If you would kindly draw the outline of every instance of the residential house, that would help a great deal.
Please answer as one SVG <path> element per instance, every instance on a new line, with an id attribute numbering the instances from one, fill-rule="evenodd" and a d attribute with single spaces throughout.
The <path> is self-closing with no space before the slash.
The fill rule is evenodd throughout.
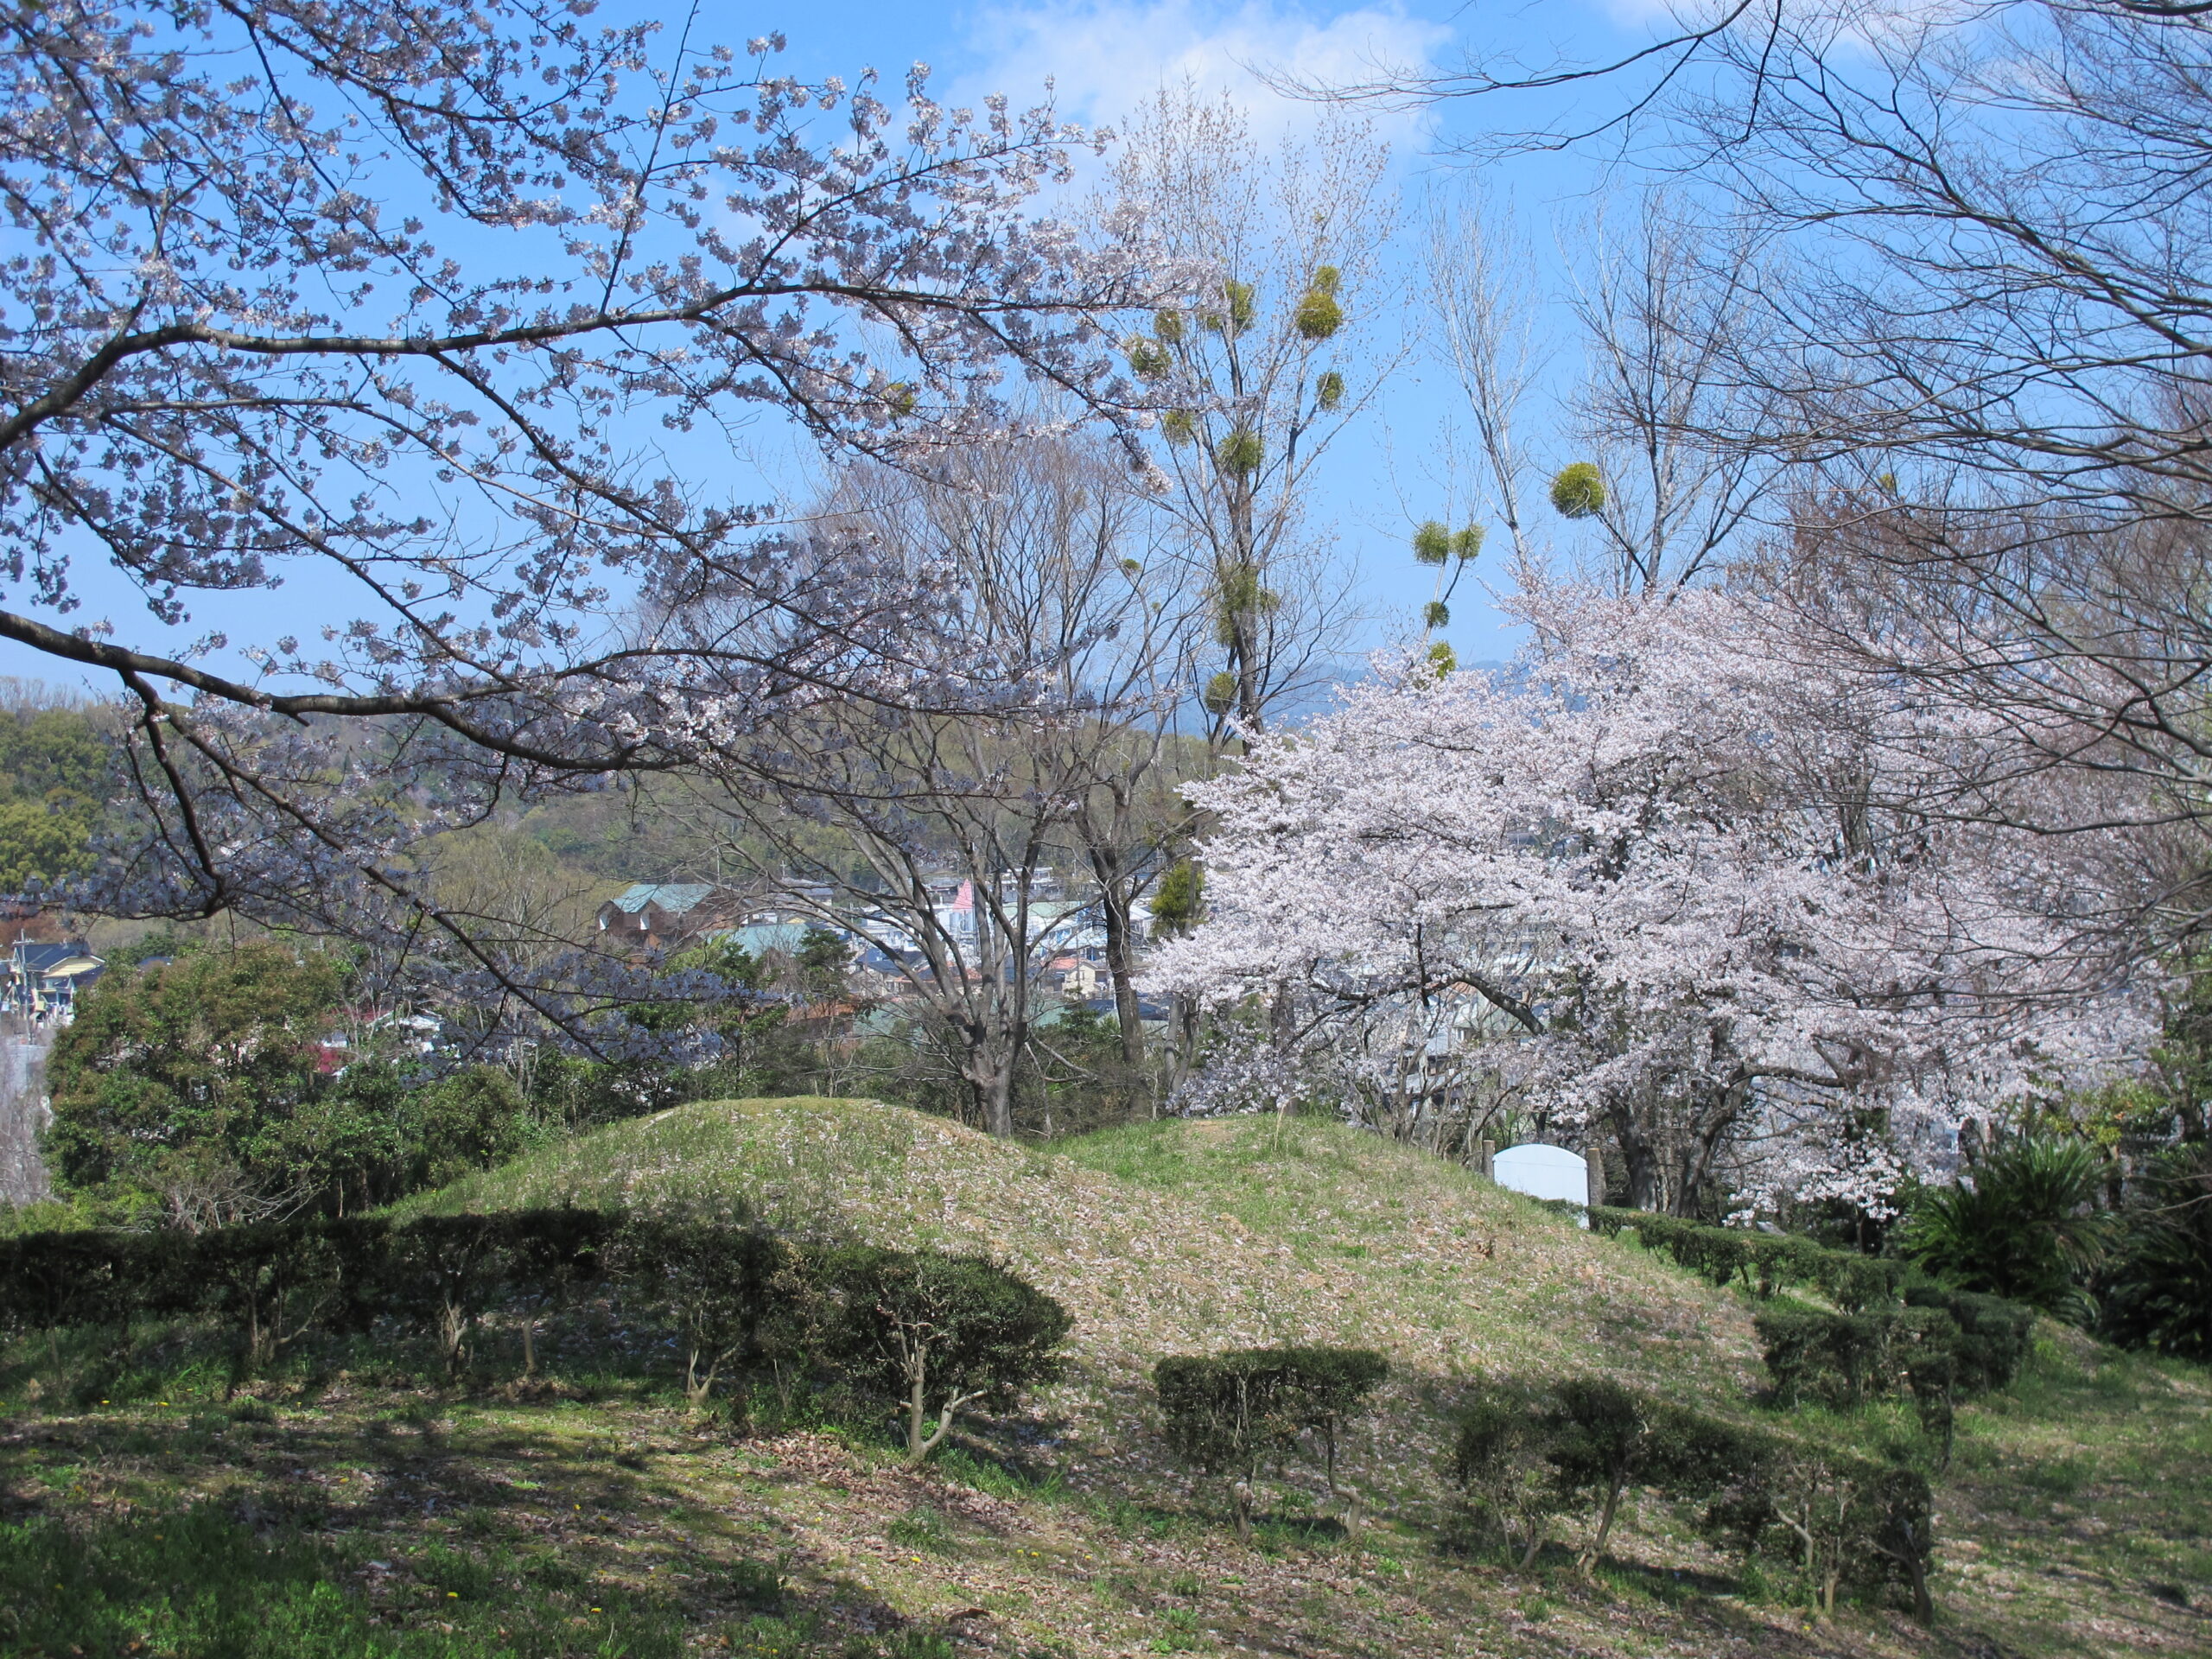
<path id="1" fill-rule="evenodd" d="M 18 938 L 8 958 L 4 996 L 6 1011 L 43 1023 L 68 1024 L 79 1001 L 104 972 L 105 961 L 92 952 L 82 938 L 48 944 Z"/>
<path id="2" fill-rule="evenodd" d="M 640 882 L 603 904 L 597 913 L 598 927 L 611 946 L 632 953 L 673 950 L 738 925 L 741 896 L 708 883 Z"/>

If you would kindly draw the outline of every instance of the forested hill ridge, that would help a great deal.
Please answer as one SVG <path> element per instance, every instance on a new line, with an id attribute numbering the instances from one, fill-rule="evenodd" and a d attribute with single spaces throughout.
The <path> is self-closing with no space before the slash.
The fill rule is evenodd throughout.
<path id="1" fill-rule="evenodd" d="M 525 1382 L 512 1311 L 491 1310 L 460 1374 L 432 1380 L 384 1335 L 317 1359 L 304 1348 L 226 1401 L 226 1368 L 212 1356 L 143 1344 L 102 1398 L 64 1403 L 42 1390 L 44 1345 L 20 1343 L 0 1371 L 10 1631 L 29 1637 L 60 1571 L 57 1528 L 89 1544 L 67 1572 L 99 1576 L 110 1628 L 156 1652 L 276 1651 L 285 1619 L 366 1620 L 295 1651 L 475 1655 L 732 1651 L 789 1659 L 1259 1652 L 1308 1655 L 2107 1655 L 2202 1651 L 2212 1637 L 2211 1393 L 2201 1368 L 2120 1353 L 2046 1319 L 2016 1381 L 1959 1406 L 1948 1466 L 1902 1395 L 1840 1411 L 1766 1405 L 1758 1317 L 1790 1299 L 1714 1287 L 1628 1239 L 1600 1237 L 1446 1160 L 1322 1120 L 1263 1117 L 1162 1122 L 1027 1148 L 893 1105 L 809 1098 L 693 1103 L 562 1142 L 393 1207 L 396 1229 L 561 1205 L 656 1216 L 680 1228 L 746 1215 L 787 1241 L 984 1254 L 1058 1300 L 1071 1317 L 1065 1372 L 1010 1407 L 967 1419 L 931 1461 L 911 1471 L 867 1417 L 755 1385 L 747 1406 L 686 1409 L 681 1354 L 619 1295 L 581 1287 L 563 1308 L 535 1306 L 537 1376 Z M 1592 1516 L 1564 1508 L 1525 1570 L 1478 1525 L 1454 1460 L 1462 1427 L 1485 1402 L 1535 1398 L 1573 1378 L 1605 1379 L 1734 1431 L 1927 1470 L 1934 1484 L 1933 1625 L 1917 1624 L 1895 1596 L 1844 1597 L 1831 1618 L 1812 1617 L 1786 1564 L 1745 1565 L 1658 1485 L 1628 1489 L 1601 1555 L 1579 1571 Z M 1390 1368 L 1371 1410 L 1338 1434 L 1336 1486 L 1302 1450 L 1258 1470 L 1251 1542 L 1234 1532 L 1224 1480 L 1187 1467 L 1165 1433 L 1153 1369 L 1160 1357 L 1282 1344 L 1372 1348 Z M 169 1584 L 196 1576 L 239 1589 L 237 1618 L 168 1611 Z"/>

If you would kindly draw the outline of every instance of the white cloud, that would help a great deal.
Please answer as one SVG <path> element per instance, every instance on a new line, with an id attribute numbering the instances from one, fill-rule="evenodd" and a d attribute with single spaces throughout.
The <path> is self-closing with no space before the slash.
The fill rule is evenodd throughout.
<path id="1" fill-rule="evenodd" d="M 1147 0 L 1142 3 L 1116 3 L 1115 0 L 1057 0 L 1052 4 L 990 6 L 977 15 L 972 44 L 983 66 L 971 77 L 975 90 L 1003 90 L 1019 105 L 1040 95 L 1048 79 L 1054 85 L 1056 107 L 1067 118 L 1097 124 L 1114 124 L 1162 85 L 1190 80 L 1205 92 L 1227 92 L 1248 110 L 1255 132 L 1277 132 L 1312 119 L 1314 105 L 1272 91 L 1262 74 L 1317 85 L 1371 80 L 1383 69 L 1420 68 L 1454 33 L 1448 25 L 1408 16 L 1393 5 L 1323 13 L 1264 0 L 1227 4 L 1213 0 Z"/>

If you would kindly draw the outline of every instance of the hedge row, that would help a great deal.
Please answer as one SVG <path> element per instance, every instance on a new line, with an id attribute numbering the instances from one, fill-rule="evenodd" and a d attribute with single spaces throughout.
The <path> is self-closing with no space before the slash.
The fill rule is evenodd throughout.
<path id="1" fill-rule="evenodd" d="M 1720 1287 L 1739 1279 L 1761 1297 L 1770 1297 L 1784 1286 L 1812 1286 L 1846 1313 L 1896 1300 L 1911 1272 L 1908 1263 L 1823 1247 L 1801 1236 L 1719 1227 L 1649 1211 L 1593 1205 L 1587 1211 L 1591 1229 L 1611 1237 L 1633 1229 L 1645 1248 L 1667 1251 L 1677 1263 Z"/>
<path id="2" fill-rule="evenodd" d="M 1807 1399 L 1840 1408 L 1852 1408 L 1870 1397 L 1910 1390 L 1929 1428 L 1942 1434 L 1947 1461 L 1955 1401 L 2010 1385 L 2029 1352 L 2035 1311 L 2003 1300 L 1919 1283 L 1906 1288 L 1904 1306 L 1848 1314 L 1808 1309 L 1777 1309 L 1761 1313 L 1754 1320 L 1779 1405 L 1792 1405 Z"/>
<path id="3" fill-rule="evenodd" d="M 1911 1469 L 1874 1463 L 1770 1430 L 1726 1422 L 1604 1378 L 1585 1377 L 1544 1389 L 1499 1389 L 1464 1416 L 1452 1467 L 1475 1513 L 1530 1566 L 1560 1516 L 1582 1513 L 1596 1520 L 1579 1561 L 1586 1571 L 1603 1549 L 1625 1491 L 1651 1487 L 1672 1500 L 1704 1502 L 1700 1529 L 1745 1557 L 1771 1556 L 1794 1566 L 1815 1605 L 1832 1614 L 1839 1591 L 1904 1586 L 1923 1623 L 1933 1615 L 1926 1582 L 1933 1552 L 1929 1483 Z"/>
<path id="4" fill-rule="evenodd" d="M 306 1334 L 357 1334 L 387 1319 L 431 1337 L 448 1378 L 467 1365 L 481 1319 L 496 1308 L 520 1316 L 525 1376 L 535 1369 L 534 1326 L 580 1286 L 603 1281 L 628 1311 L 658 1321 L 676 1341 L 688 1398 L 702 1407 L 722 1381 L 771 1381 L 785 1397 L 800 1383 L 837 1390 L 874 1410 L 896 1407 L 913 1462 L 940 1443 L 962 1409 L 1002 1403 L 1057 1373 L 1057 1347 L 1071 1323 L 1058 1302 L 984 1258 L 852 1246 L 801 1246 L 746 1224 L 572 1209 L 424 1217 L 399 1225 L 372 1217 L 228 1228 L 200 1235 L 95 1231 L 30 1234 L 0 1242 L 0 1328 L 42 1332 L 59 1369 L 59 1332 L 74 1326 L 127 1326 L 138 1318 L 213 1318 L 231 1330 L 239 1378 L 257 1373 Z"/>

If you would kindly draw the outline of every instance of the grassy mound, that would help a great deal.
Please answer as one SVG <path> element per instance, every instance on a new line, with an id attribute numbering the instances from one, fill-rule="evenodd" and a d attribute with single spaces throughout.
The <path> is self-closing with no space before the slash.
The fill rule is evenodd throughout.
<path id="1" fill-rule="evenodd" d="M 37 1395 L 43 1348 L 0 1345 L 0 1652 L 437 1654 L 447 1659 L 565 1659 L 587 1654 L 732 1653 L 760 1659 L 1091 1659 L 1256 1651 L 1338 1659 L 1698 1655 L 1720 1659 L 2113 1656 L 2212 1651 L 2212 1389 L 2202 1370 L 2127 1357 L 2050 1325 L 2019 1386 L 1961 1410 L 1956 1459 L 1938 1493 L 1937 1629 L 1863 1607 L 1815 1626 L 1775 1586 L 1757 1594 L 1658 1504 L 1635 1495 L 1592 1582 L 1556 1550 L 1528 1575 L 1452 1548 L 1438 1468 L 1453 1411 L 1489 1377 L 1603 1370 L 1722 1413 L 1758 1416 L 1751 1303 L 1423 1154 L 1322 1122 L 1250 1120 L 1146 1125 L 1037 1150 L 1007 1147 L 940 1120 L 868 1103 L 812 1099 L 702 1103 L 608 1128 L 401 1206 L 405 1213 L 560 1204 L 748 1209 L 791 1230 L 988 1252 L 1059 1297 L 1076 1317 L 1070 1376 L 1021 1419 L 914 1473 L 861 1434 L 739 1435 L 693 1415 L 649 1363 L 597 1373 L 588 1342 L 537 1392 L 509 1387 L 511 1352 L 457 1390 L 382 1371 L 373 1354 L 305 1366 L 227 1407 L 218 1369 L 193 1372 L 159 1338 L 140 1344 L 138 1381 L 79 1409 Z M 1384 1349 L 1398 1369 L 1374 1432 L 1344 1450 L 1376 1518 L 1356 1541 L 1337 1530 L 1316 1484 L 1266 1491 L 1258 1546 L 1236 1544 L 1217 1484 L 1195 1487 L 1167 1464 L 1147 1376 L 1157 1357 L 1276 1342 L 1345 1342 Z M 1918 1443 L 1910 1405 L 1892 1401 L 1808 1426 L 1872 1452 Z"/>
<path id="2" fill-rule="evenodd" d="M 1071 1378 L 1044 1403 L 1065 1417 L 1084 1450 L 1076 1479 L 1110 1464 L 1121 1483 L 1178 1483 L 1153 1423 L 1148 1370 L 1162 1355 L 1293 1342 L 1381 1348 L 1396 1368 L 1360 1469 L 1380 1500 L 1433 1514 L 1444 1418 L 1484 1374 L 1541 1376 L 1582 1369 L 1658 1379 L 1732 1409 L 1759 1374 L 1748 1314 L 1736 1300 L 1639 1252 L 1610 1246 L 1545 1209 L 1433 1157 L 1328 1122 L 1249 1119 L 1153 1124 L 1064 1143 L 1065 1152 L 1028 1151 L 899 1106 L 810 1098 L 697 1103 L 595 1133 L 415 1201 L 410 1212 L 550 1205 L 722 1207 L 735 1198 L 782 1228 L 991 1254 L 1059 1299 L 1075 1317 Z"/>

